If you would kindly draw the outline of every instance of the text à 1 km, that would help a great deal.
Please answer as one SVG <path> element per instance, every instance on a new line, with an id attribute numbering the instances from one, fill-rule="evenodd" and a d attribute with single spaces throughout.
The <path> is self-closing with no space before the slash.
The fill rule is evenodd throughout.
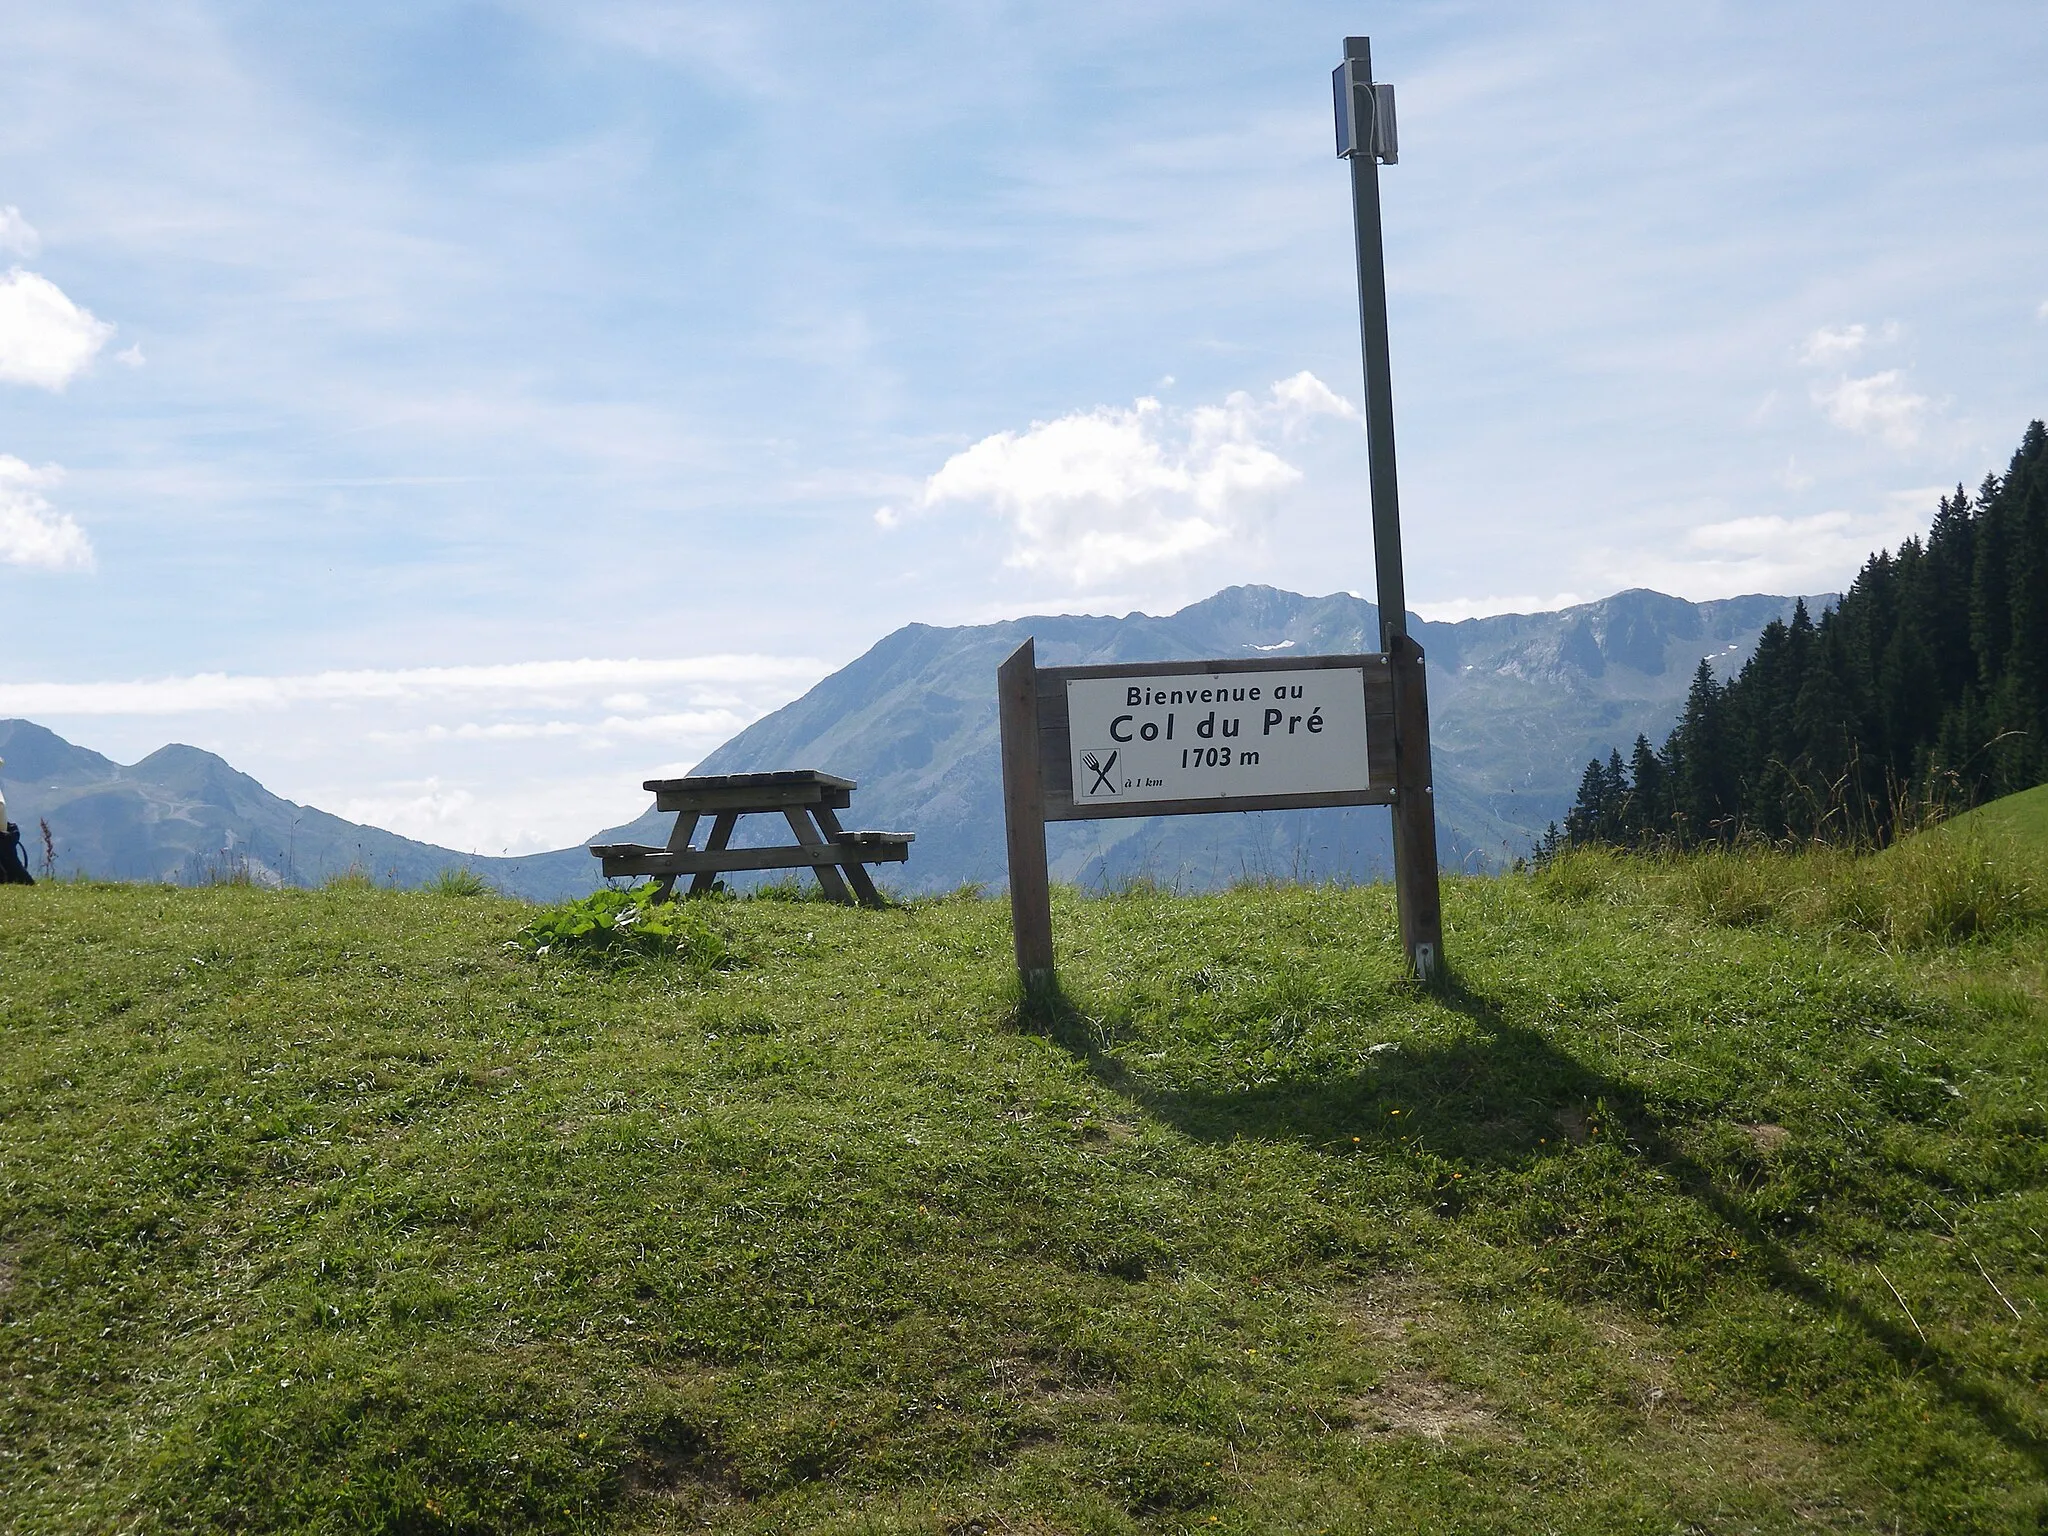
<path id="1" fill-rule="evenodd" d="M 1216 798 L 1360 791 L 1368 787 L 1363 669 L 1353 666 L 1202 675 L 1173 674 L 1151 677 L 1069 678 L 1066 683 L 1075 803 Z"/>

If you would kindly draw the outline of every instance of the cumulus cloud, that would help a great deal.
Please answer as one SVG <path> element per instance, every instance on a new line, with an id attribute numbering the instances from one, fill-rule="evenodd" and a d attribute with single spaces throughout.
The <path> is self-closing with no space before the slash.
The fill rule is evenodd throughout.
<path id="1" fill-rule="evenodd" d="M 886 529 L 908 517 L 960 506 L 979 507 L 1007 522 L 1013 539 L 1006 563 L 1089 587 L 1142 567 L 1171 562 L 1238 537 L 1273 496 L 1301 481 L 1301 472 L 1270 446 L 1302 434 L 1318 417 L 1357 418 L 1357 409 L 1308 372 L 1275 383 L 1263 399 L 1238 391 L 1219 404 L 1183 410 L 1143 397 L 1129 407 L 1100 407 L 986 437 L 948 460 L 903 508 L 883 507 L 875 518 Z"/>
<path id="2" fill-rule="evenodd" d="M 40 492 L 62 480 L 62 469 L 54 464 L 36 468 L 15 457 L 0 454 L 0 563 L 55 569 L 91 569 L 94 555 L 88 538 L 71 517 L 54 510 Z"/>
<path id="3" fill-rule="evenodd" d="M 1911 392 L 1900 369 L 1889 369 L 1861 378 L 1846 378 L 1814 389 L 1814 399 L 1835 426 L 1857 434 L 1880 437 L 1893 448 L 1909 448 L 1919 440 L 1921 424 L 1931 402 L 1924 396 Z"/>
<path id="4" fill-rule="evenodd" d="M 35 256 L 40 248 L 40 236 L 14 205 L 0 206 L 0 250 L 26 258 Z"/>
<path id="5" fill-rule="evenodd" d="M 39 275 L 16 267 L 0 278 L 0 381 L 28 384 L 59 392 L 89 365 L 115 328 L 72 302 L 54 283 Z"/>

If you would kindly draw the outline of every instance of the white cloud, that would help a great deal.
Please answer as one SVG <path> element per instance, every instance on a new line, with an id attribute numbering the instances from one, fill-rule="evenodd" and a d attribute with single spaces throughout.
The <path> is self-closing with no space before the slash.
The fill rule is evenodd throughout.
<path id="1" fill-rule="evenodd" d="M 1877 436 L 1894 448 L 1909 448 L 1918 441 L 1922 420 L 1929 406 L 1927 397 L 1910 392 L 1900 369 L 1889 369 L 1861 378 L 1844 378 L 1831 385 L 1815 387 L 1814 399 L 1835 426 L 1860 435 Z"/>
<path id="2" fill-rule="evenodd" d="M 0 278 L 0 381 L 28 384 L 59 391 L 88 366 L 115 328 L 73 303 L 55 284 L 35 273 L 16 268 Z"/>
<path id="3" fill-rule="evenodd" d="M 478 817 L 476 795 L 466 788 L 446 786 L 437 778 L 429 778 L 415 785 L 400 786 L 400 793 L 360 795 L 342 801 L 334 812 L 347 820 L 382 828 L 442 846 L 475 847 L 474 838 L 469 836 Z"/>
<path id="4" fill-rule="evenodd" d="M 602 659 L 380 670 L 354 670 L 280 676 L 204 674 L 132 682 L 0 683 L 0 713 L 27 715 L 158 715 L 285 708 L 303 704 L 384 703 L 416 704 L 466 695 L 500 695 L 525 707 L 578 699 L 625 685 L 685 685 L 783 689 L 816 681 L 826 669 L 814 659 L 747 654 L 718 654 L 665 660 Z M 714 696 L 697 702 L 713 706 L 727 701 Z"/>
<path id="5" fill-rule="evenodd" d="M 139 368 L 145 365 L 146 360 L 141 345 L 137 343 L 114 354 L 114 360 L 130 368 Z"/>
<path id="6" fill-rule="evenodd" d="M 1860 322 L 1837 328 L 1821 327 L 1810 334 L 1801 352 L 1801 361 L 1810 366 L 1821 366 L 1846 362 L 1860 353 L 1868 340 L 1868 327 Z"/>
<path id="7" fill-rule="evenodd" d="M 1297 435 L 1317 417 L 1357 418 L 1357 409 L 1306 371 L 1273 385 L 1264 402 L 1239 391 L 1220 404 L 1183 410 L 1143 397 L 1128 408 L 1100 407 L 987 437 L 949 459 L 923 486 L 907 509 L 882 507 L 875 519 L 884 528 L 896 527 L 906 515 L 961 505 L 982 506 L 1011 525 L 1009 565 L 1093 587 L 1134 569 L 1170 562 L 1243 535 L 1252 516 L 1277 493 L 1301 481 L 1302 472 L 1267 445 Z"/>
<path id="8" fill-rule="evenodd" d="M 26 258 L 32 258 L 39 251 L 41 243 L 39 234 L 13 205 L 0 206 L 0 250 Z"/>
<path id="9" fill-rule="evenodd" d="M 36 468 L 15 457 L 0 454 L 0 563 L 59 569 L 91 569 L 94 555 L 86 535 L 69 515 L 54 511 L 40 491 L 62 480 L 62 469 L 54 464 Z"/>
<path id="10" fill-rule="evenodd" d="M 2044 300 L 2039 306 L 2036 311 L 2037 319 L 2048 321 L 2048 300 Z"/>

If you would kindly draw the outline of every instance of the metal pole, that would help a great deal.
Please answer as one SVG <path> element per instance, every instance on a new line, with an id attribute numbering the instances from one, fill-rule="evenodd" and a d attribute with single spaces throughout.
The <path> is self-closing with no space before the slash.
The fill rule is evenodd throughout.
<path id="1" fill-rule="evenodd" d="M 1421 647 L 1408 635 L 1396 465 L 1386 287 L 1378 175 L 1378 117 L 1366 83 L 1372 80 L 1369 38 L 1347 37 L 1343 46 L 1355 92 L 1363 91 L 1368 99 L 1350 103 L 1356 126 L 1349 145 L 1339 144 L 1350 162 L 1359 289 L 1371 508 L 1381 644 L 1389 656 L 1396 703 L 1396 797 L 1392 819 L 1397 902 L 1402 944 L 1413 973 L 1428 981 L 1442 965 L 1442 938 L 1427 703 Z"/>
<path id="2" fill-rule="evenodd" d="M 1377 155 L 1367 148 L 1350 155 L 1363 360 L 1371 510 L 1382 650 L 1393 636 L 1407 634 L 1392 401 L 1390 351 Z M 1345 58 L 1356 61 L 1356 75 L 1371 79 L 1369 38 L 1345 38 Z"/>

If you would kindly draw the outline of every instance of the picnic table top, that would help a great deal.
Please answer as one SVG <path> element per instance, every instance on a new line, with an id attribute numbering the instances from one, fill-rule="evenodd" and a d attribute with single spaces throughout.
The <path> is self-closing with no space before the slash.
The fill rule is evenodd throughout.
<path id="1" fill-rule="evenodd" d="M 803 785 L 814 785 L 849 791 L 857 787 L 857 782 L 813 769 L 696 776 L 644 781 L 643 788 L 652 793 L 726 790 L 767 789 Z"/>

